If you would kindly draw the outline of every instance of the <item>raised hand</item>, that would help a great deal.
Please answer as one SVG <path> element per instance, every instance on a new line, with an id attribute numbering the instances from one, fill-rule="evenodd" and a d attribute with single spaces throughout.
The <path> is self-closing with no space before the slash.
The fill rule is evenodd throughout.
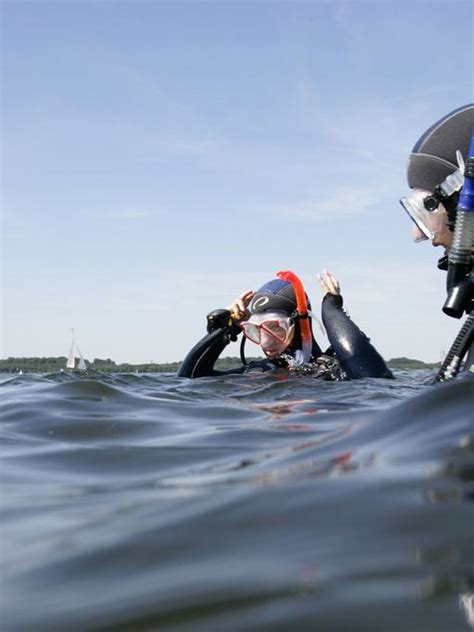
<path id="1" fill-rule="evenodd" d="M 247 290 L 238 297 L 233 300 L 232 303 L 226 308 L 230 311 L 233 318 L 236 322 L 240 322 L 249 318 L 250 314 L 248 310 L 248 306 L 251 300 L 255 293 L 253 290 Z"/>
<path id="2" fill-rule="evenodd" d="M 326 269 L 324 269 L 322 274 L 318 273 L 317 277 L 324 294 L 328 293 L 336 295 L 340 295 L 340 286 L 338 281 L 333 274 Z"/>

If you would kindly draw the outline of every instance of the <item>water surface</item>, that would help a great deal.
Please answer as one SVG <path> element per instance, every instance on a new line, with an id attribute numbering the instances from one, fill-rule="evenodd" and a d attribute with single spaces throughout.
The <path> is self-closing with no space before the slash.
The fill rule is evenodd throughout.
<path id="1" fill-rule="evenodd" d="M 396 381 L 369 379 L 343 383 L 323 382 L 310 377 L 260 374 L 189 380 L 167 375 L 72 374 L 5 376 L 0 380 L 2 449 L 2 631 L 249 631 L 253 630 L 384 631 L 469 631 L 474 588 L 474 447 L 473 380 L 459 380 L 447 385 L 430 386 L 430 372 L 398 372 Z"/>

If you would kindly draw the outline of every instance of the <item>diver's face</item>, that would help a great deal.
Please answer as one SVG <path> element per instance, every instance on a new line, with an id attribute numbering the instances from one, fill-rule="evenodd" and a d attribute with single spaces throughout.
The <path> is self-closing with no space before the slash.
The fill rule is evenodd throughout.
<path id="1" fill-rule="evenodd" d="M 435 232 L 433 239 L 431 240 L 433 247 L 443 246 L 448 253 L 452 245 L 453 235 L 452 231 L 448 228 L 447 223 L 447 215 L 446 218 L 446 224 L 442 228 Z M 421 230 L 414 224 L 412 228 L 412 236 L 415 241 L 419 241 L 423 240 L 424 236 Z"/>
<path id="2" fill-rule="evenodd" d="M 433 232 L 433 236 L 431 240 L 433 247 L 443 246 L 448 253 L 452 245 L 453 237 L 453 233 L 448 227 L 448 215 L 446 210 L 442 203 L 440 203 L 437 209 L 431 213 L 427 212 L 427 223 Z M 412 236 L 415 242 L 426 240 L 428 239 L 416 224 L 413 224 L 412 229 Z M 430 195 L 430 191 L 419 189 L 417 189 L 423 197 Z"/>
<path id="3" fill-rule="evenodd" d="M 443 206 L 443 210 L 445 215 L 445 223 L 441 230 L 437 231 L 434 236 L 432 240 L 432 245 L 436 247 L 439 246 L 443 246 L 448 253 L 451 248 L 453 239 L 453 232 L 449 229 L 447 224 L 448 220 L 447 213 Z"/>
<path id="4" fill-rule="evenodd" d="M 268 358 L 272 359 L 279 356 L 287 349 L 293 338 L 294 333 L 292 332 L 289 340 L 284 342 L 279 340 L 263 329 L 261 333 L 261 338 L 260 345 L 262 350 Z"/>
<path id="5" fill-rule="evenodd" d="M 259 345 L 267 357 L 272 358 L 276 358 L 286 350 L 293 340 L 295 325 L 294 320 L 282 311 L 274 310 L 276 311 L 266 311 L 251 315 L 249 319 L 240 324 L 245 336 L 255 343 Z"/>

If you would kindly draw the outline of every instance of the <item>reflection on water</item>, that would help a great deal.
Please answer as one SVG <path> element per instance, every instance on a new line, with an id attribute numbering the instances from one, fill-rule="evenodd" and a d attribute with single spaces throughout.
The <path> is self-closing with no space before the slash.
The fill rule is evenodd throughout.
<path id="1" fill-rule="evenodd" d="M 474 593 L 470 592 L 472 593 L 467 593 L 461 594 L 459 599 L 460 605 L 465 612 L 467 621 L 470 626 L 474 629 Z"/>
<path id="2" fill-rule="evenodd" d="M 310 377 L 251 375 L 189 381 L 168 375 L 69 374 L 7 377 L 0 383 L 2 414 L 2 630 L 14 631 L 210 631 L 214 630 L 425 631 L 469 630 L 473 625 L 474 556 L 473 551 L 474 445 L 473 380 L 431 387 L 426 373 L 398 373 L 396 382 L 370 379 L 344 383 L 321 382 Z"/>

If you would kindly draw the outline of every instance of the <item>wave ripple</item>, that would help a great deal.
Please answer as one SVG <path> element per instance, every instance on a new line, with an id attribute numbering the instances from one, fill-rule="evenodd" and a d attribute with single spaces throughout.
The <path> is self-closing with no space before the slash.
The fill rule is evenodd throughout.
<path id="1" fill-rule="evenodd" d="M 121 631 L 297 630 L 426 631 L 469 630 L 474 616 L 474 512 L 474 379 L 433 387 L 426 372 L 398 372 L 396 382 L 370 379 L 344 383 L 321 382 L 310 377 L 277 378 L 263 374 L 187 381 L 170 375 L 67 374 L 7 376 L 0 382 L 2 450 L 2 629 L 13 631 Z"/>

